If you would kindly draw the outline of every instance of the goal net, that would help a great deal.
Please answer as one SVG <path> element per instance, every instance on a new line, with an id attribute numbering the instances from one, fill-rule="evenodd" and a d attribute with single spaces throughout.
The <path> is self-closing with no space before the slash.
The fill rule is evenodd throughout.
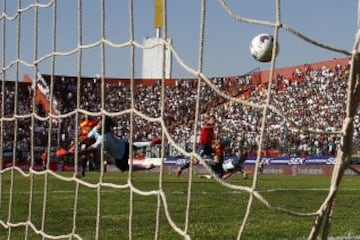
<path id="1" fill-rule="evenodd" d="M 301 27 L 293 27 L 284 2 L 279 0 L 268 3 L 263 8 L 240 1 L 180 1 L 124 1 L 114 1 L 1 0 L 1 41 L 0 190 L 0 239 L 213 239 L 326 239 L 338 237 L 342 239 L 360 239 L 360 231 L 345 228 L 332 232 L 334 225 L 342 225 L 341 219 L 334 220 L 337 209 L 335 204 L 344 178 L 347 174 L 358 175 L 360 169 L 352 164 L 353 156 L 360 148 L 359 134 L 360 68 L 360 19 L 356 20 L 351 49 L 340 48 L 301 31 Z M 161 139 L 160 145 L 144 148 L 129 148 L 129 171 L 123 174 L 115 168 L 115 159 L 107 155 L 103 143 L 99 154 L 81 155 L 80 133 L 82 121 L 87 117 L 97 121 L 106 117 L 114 120 L 113 131 L 116 137 L 128 140 L 130 144 Z M 313 190 L 301 185 L 305 178 L 294 179 L 303 190 L 301 199 L 295 199 L 299 191 L 283 182 L 275 186 L 267 186 L 265 174 L 278 169 L 267 167 L 272 150 L 282 155 L 293 156 L 292 174 L 307 170 L 296 166 L 309 156 L 330 155 L 332 160 L 326 185 L 316 185 L 321 194 L 311 201 Z M 225 155 L 238 157 L 241 148 L 248 148 L 254 163 L 246 168 L 250 176 L 246 181 L 234 173 L 234 178 L 224 179 L 214 173 L 206 158 L 199 155 L 197 148 L 197 136 L 207 115 L 214 116 L 216 123 L 215 133 L 223 141 Z M 260 63 L 252 58 L 248 49 L 252 37 L 261 32 L 269 32 L 279 44 L 272 49 L 273 57 L 269 63 Z M 302 46 L 310 52 L 324 51 L 323 59 L 339 58 L 325 63 L 311 64 L 315 59 L 286 71 L 279 68 L 278 64 L 294 65 L 288 51 L 301 51 Z M 213 69 L 227 71 L 227 59 L 238 60 L 237 65 L 254 63 L 251 71 L 214 74 Z M 180 178 L 175 176 L 175 168 L 182 161 L 190 165 Z M 273 214 L 284 222 L 265 223 L 262 216 Z M 156 165 L 156 168 L 138 174 L 132 167 Z M 297 233 L 297 223 L 307 218 L 306 226 Z M 153 17 L 156 28 L 154 41 L 148 39 L 153 32 Z M 198 172 L 206 175 L 210 180 L 196 178 Z M 255 12 L 266 13 L 265 20 Z M 139 69 L 148 70 L 148 75 L 141 74 Z M 343 38 L 341 34 L 334 34 L 330 37 Z M 84 178 L 79 174 L 85 169 Z M 302 18 L 310 17 L 303 12 Z M 282 202 L 286 195 L 289 201 Z M 152 76 L 148 80 L 141 76 Z M 264 1 L 255 1 L 262 5 Z"/>

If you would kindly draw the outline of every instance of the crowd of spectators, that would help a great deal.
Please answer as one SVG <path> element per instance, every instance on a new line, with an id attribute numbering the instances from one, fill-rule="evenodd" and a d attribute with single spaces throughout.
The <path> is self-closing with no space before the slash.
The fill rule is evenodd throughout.
<path id="1" fill-rule="evenodd" d="M 111 113 L 117 113 L 113 117 L 116 123 L 115 130 L 119 137 L 130 138 L 130 121 L 133 119 L 133 141 L 148 141 L 162 134 L 161 122 L 150 122 L 135 114 L 132 119 L 129 113 L 121 112 L 132 107 L 150 117 L 157 118 L 161 117 L 172 139 L 179 145 L 187 150 L 192 148 L 196 102 L 199 99 L 200 114 L 213 114 L 217 122 L 217 133 L 225 143 L 226 156 L 238 154 L 240 148 L 244 146 L 255 152 L 258 147 L 263 112 L 262 108 L 257 108 L 226 100 L 205 83 L 200 81 L 200 98 L 197 99 L 198 79 L 177 79 L 165 84 L 164 96 L 162 96 L 162 84 L 160 80 L 135 80 L 134 88 L 130 88 L 129 80 L 106 81 L 103 86 L 100 78 L 82 78 L 78 87 L 78 77 L 64 76 L 55 76 L 53 94 L 57 101 L 61 114 L 70 113 L 77 109 L 82 109 L 95 113 L 100 113 L 102 109 Z M 345 106 L 347 83 L 347 66 L 337 65 L 334 69 L 324 66 L 319 69 L 314 69 L 309 65 L 305 72 L 295 68 L 291 77 L 278 75 L 271 89 L 271 104 L 289 120 L 302 127 L 328 131 L 340 130 L 345 114 Z M 46 116 L 42 103 L 34 102 L 34 89 L 31 84 L 14 82 L 5 82 L 3 105 L 4 117 L 9 120 L 3 122 L 3 154 L 12 155 L 15 141 L 18 157 L 22 160 L 29 160 L 31 148 L 34 145 L 34 151 L 40 152 L 47 147 L 50 139 L 52 151 L 62 147 L 68 147 L 76 136 L 75 117 L 83 118 L 83 114 L 70 114 L 69 116 L 48 120 L 40 118 Z M 335 155 L 340 138 L 334 135 L 301 133 L 276 113 L 269 111 L 266 117 L 266 125 L 262 146 L 264 150 L 274 150 L 280 155 L 304 156 L 309 155 Z M 229 78 L 217 77 L 211 79 L 214 86 L 225 94 L 259 104 L 265 103 L 268 85 L 265 83 L 253 85 L 250 75 Z M 354 153 L 358 150 L 360 143 L 357 137 L 360 129 L 359 115 L 354 122 Z M 168 145 L 166 154 L 179 155 L 175 149 Z M 131 90 L 133 90 L 134 102 L 131 101 Z M 23 118 L 13 118 L 15 113 Z M 48 84 L 51 78 L 44 76 Z M 197 124 L 200 129 L 201 116 Z M 50 138 L 48 130 L 51 123 Z"/>
<path id="2" fill-rule="evenodd" d="M 348 66 L 336 65 L 335 69 L 331 69 L 325 66 L 319 69 L 312 69 L 309 64 L 304 73 L 298 69 L 294 69 L 294 74 L 290 77 L 277 76 L 277 82 L 271 88 L 271 104 L 287 118 L 297 125 L 298 129 L 291 128 L 289 123 L 273 112 L 269 113 L 266 118 L 266 128 L 262 149 L 276 149 L 282 155 L 302 156 L 315 155 L 335 155 L 340 140 L 339 136 L 322 134 L 312 134 L 300 133 L 299 129 L 309 129 L 323 131 L 330 131 L 341 130 L 342 125 L 345 115 L 345 106 L 347 83 Z M 262 109 L 257 109 L 237 104 L 228 103 L 220 107 L 215 109 L 215 114 L 218 119 L 221 119 L 222 132 L 226 131 L 227 137 L 231 141 L 230 149 L 237 149 L 239 145 L 246 145 L 252 149 L 256 149 L 261 127 Z M 253 103 L 265 103 L 267 94 L 267 84 L 261 84 L 254 87 L 251 91 L 247 100 Z M 359 144 L 358 134 L 359 128 L 359 116 L 356 116 L 355 122 L 354 143 L 354 152 L 358 150 Z M 236 125 L 236 131 L 232 130 Z"/>

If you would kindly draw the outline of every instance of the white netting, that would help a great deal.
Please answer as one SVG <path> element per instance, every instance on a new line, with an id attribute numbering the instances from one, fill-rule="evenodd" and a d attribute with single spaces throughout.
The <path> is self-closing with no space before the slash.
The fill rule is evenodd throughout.
<path id="1" fill-rule="evenodd" d="M 174 152 L 183 156 L 198 159 L 210 173 L 210 169 L 196 152 L 195 140 L 186 146 L 182 143 L 198 133 L 201 114 L 210 111 L 219 118 L 219 111 L 232 111 L 237 105 L 241 113 L 253 112 L 252 119 L 232 119 L 226 127 L 237 128 L 239 124 L 250 125 L 255 121 L 257 128 L 255 132 L 252 144 L 258 146 L 255 169 L 259 168 L 262 148 L 273 134 L 268 127 L 270 119 L 281 122 L 289 134 L 309 136 L 313 138 L 320 135 L 335 136 L 337 145 L 336 160 L 327 197 L 316 211 L 303 213 L 272 205 L 257 188 L 258 182 L 258 171 L 254 172 L 251 186 L 236 185 L 214 177 L 218 184 L 232 190 L 248 193 L 247 207 L 236 237 L 240 240 L 246 230 L 255 198 L 270 209 L 292 215 L 316 217 L 307 239 L 328 239 L 330 232 L 331 218 L 339 185 L 349 164 L 353 149 L 354 127 L 359 101 L 359 71 L 360 67 L 359 50 L 359 29 L 355 36 L 355 43 L 351 51 L 336 48 L 314 40 L 281 21 L 281 1 L 275 1 L 275 21 L 271 22 L 243 17 L 239 15 L 222 0 L 218 0 L 218 6 L 236 22 L 272 28 L 275 42 L 280 41 L 279 32 L 283 31 L 314 46 L 350 57 L 347 79 L 343 76 L 347 93 L 342 99 L 346 106 L 340 128 L 329 129 L 292 118 L 288 112 L 283 112 L 279 106 L 288 104 L 286 99 L 274 97 L 280 95 L 274 89 L 276 58 L 272 59 L 267 83 L 263 91 L 252 89 L 249 98 L 241 98 L 234 88 L 247 81 L 250 74 L 237 78 L 238 85 L 224 87 L 222 78 L 210 78 L 204 70 L 207 15 L 207 0 L 200 1 L 199 19 L 198 67 L 191 67 L 168 39 L 168 28 L 167 1 L 163 1 L 164 7 L 163 28 L 161 34 L 160 46 L 171 51 L 174 61 L 185 72 L 194 78 L 190 81 L 177 81 L 176 87 L 183 87 L 183 108 L 189 108 L 190 115 L 170 116 L 167 111 L 180 102 L 172 102 L 177 96 L 169 92 L 164 76 L 151 87 L 151 98 L 139 89 L 136 83 L 136 51 L 157 46 L 144 46 L 136 38 L 137 24 L 134 6 L 136 1 L 122 2 L 122 8 L 128 8 L 128 26 L 117 31 L 128 32 L 128 38 L 122 41 L 116 41 L 107 37 L 108 28 L 118 28 L 107 21 L 108 1 L 97 1 L 97 11 L 98 26 L 94 35 L 85 40 L 83 33 L 87 31 L 88 23 L 83 23 L 88 9 L 88 1 L 74 1 L 73 7 L 77 9 L 76 16 L 68 17 L 77 22 L 59 22 L 61 12 L 66 12 L 60 1 L 17 1 L 16 10 L 9 13 L 8 6 L 10 1 L 3 0 L 1 20 L 2 24 L 2 96 L 1 115 L 0 194 L 4 188 L 3 175 L 10 173 L 8 209 L 4 209 L 1 197 L 0 225 L 7 230 L 7 239 L 13 239 L 13 229 L 24 226 L 26 239 L 31 229 L 46 239 L 84 239 L 78 232 L 78 210 L 82 186 L 96 191 L 96 226 L 93 237 L 100 240 L 102 209 L 106 203 L 100 195 L 105 188 L 117 189 L 129 189 L 129 238 L 133 239 L 134 195 L 157 196 L 157 207 L 155 217 L 155 235 L 149 238 L 160 239 L 161 210 L 164 209 L 166 219 L 173 230 L 186 239 L 197 238 L 190 235 L 193 180 L 194 165 L 190 164 L 186 193 L 185 223 L 181 226 L 174 221 L 168 206 L 168 199 L 163 186 L 166 180 L 164 163 L 159 166 L 158 189 L 150 191 L 139 189 L 134 182 L 133 171 L 129 173 L 125 184 L 105 181 L 104 155 L 99 163 L 100 174 L 96 184 L 77 178 L 79 158 L 75 154 L 73 175 L 69 176 L 50 170 L 51 158 L 54 149 L 69 139 L 75 141 L 75 151 L 79 151 L 77 134 L 81 116 L 86 115 L 96 117 L 109 116 L 117 120 L 117 131 L 132 142 L 143 137 L 162 137 L 161 154 L 155 160 L 166 158 L 165 145 L 169 144 Z M 53 177 L 64 182 L 73 182 L 74 199 L 72 217 L 72 230 L 61 235 L 50 235 L 46 229 L 50 182 Z M 127 55 L 120 64 L 129 65 L 129 83 L 116 82 L 111 84 L 107 82 L 107 67 L 106 55 L 120 49 L 127 49 Z M 13 215 L 14 195 L 18 173 L 29 180 L 28 216 L 26 221 L 16 221 Z M 35 182 L 38 175 L 44 176 L 42 213 L 35 225 L 32 214 Z M 75 44 L 67 50 L 59 50 L 61 45 L 57 31 L 59 24 L 74 24 L 77 31 L 69 30 L 69 36 Z M 47 155 L 46 170 L 34 169 L 37 157 L 37 141 L 45 141 Z M 69 57 L 74 66 L 73 74 L 57 74 L 57 68 L 63 57 Z M 49 101 L 50 114 L 41 113 L 38 108 L 36 90 L 41 90 Z M 47 21 L 51 36 L 49 42 L 44 43 L 39 34 L 39 21 Z M 83 77 L 84 65 L 98 66 L 99 76 L 92 78 Z M 26 67 L 25 73 L 32 72 L 33 85 L 29 85 L 23 90 L 21 66 Z M 30 170 L 26 171 L 15 166 L 22 152 L 26 152 L 23 157 L 30 161 Z M 98 52 L 100 57 L 90 63 L 85 56 L 93 49 Z M 32 57 L 25 56 L 23 42 L 32 42 Z M 12 167 L 3 168 L 5 157 L 11 156 Z M 29 125 L 28 142 L 23 139 L 24 125 Z M 45 80 L 39 73 L 41 64 L 47 67 Z M 153 128 L 148 135 L 140 133 L 150 124 Z M 40 44 L 47 44 L 49 51 L 40 52 Z M 187 130 L 182 137 L 174 136 L 174 132 L 181 132 L 183 128 Z M 8 48 L 16 49 L 11 56 L 7 56 Z M 27 21 L 32 22 L 32 29 L 28 31 Z M 216 102 L 211 103 L 205 89 Z M 15 29 L 12 33 L 7 31 L 9 25 Z M 62 124 L 70 122 L 64 132 Z M 109 92 L 117 95 L 109 99 Z M 148 107 L 147 102 L 152 102 L 154 107 Z M 64 96 L 65 101 L 60 101 L 59 96 Z M 90 107 L 90 101 L 97 103 Z M 7 218 L 3 218 L 5 210 Z M 8 144 L 10 137 L 12 145 Z"/>

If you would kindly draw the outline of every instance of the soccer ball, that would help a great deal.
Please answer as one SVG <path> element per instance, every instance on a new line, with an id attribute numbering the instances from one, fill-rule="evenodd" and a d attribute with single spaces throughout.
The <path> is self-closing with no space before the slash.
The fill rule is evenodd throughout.
<path id="1" fill-rule="evenodd" d="M 274 44 L 273 45 L 274 40 L 273 36 L 269 34 L 265 33 L 263 33 L 255 36 L 252 40 L 250 46 L 250 52 L 253 57 L 258 61 L 263 62 L 267 62 L 271 61 L 272 57 L 272 52 Z M 277 50 L 276 54 L 277 54 L 279 49 L 278 44 L 277 45 Z"/>

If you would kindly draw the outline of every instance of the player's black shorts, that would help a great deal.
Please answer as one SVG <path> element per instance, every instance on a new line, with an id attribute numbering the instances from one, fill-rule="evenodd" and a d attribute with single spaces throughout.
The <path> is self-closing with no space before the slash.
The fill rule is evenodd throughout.
<path id="1" fill-rule="evenodd" d="M 215 175 L 217 175 L 220 179 L 221 177 L 224 173 L 224 171 L 222 167 L 222 162 L 218 163 L 214 163 L 211 165 L 211 169 L 214 171 Z"/>
<path id="2" fill-rule="evenodd" d="M 125 147 L 125 153 L 123 158 L 121 159 L 115 159 L 115 163 L 118 169 L 122 171 L 122 172 L 130 170 L 129 169 L 129 165 L 128 161 L 129 157 L 129 144 L 126 140 L 125 142 L 126 146 Z"/>

